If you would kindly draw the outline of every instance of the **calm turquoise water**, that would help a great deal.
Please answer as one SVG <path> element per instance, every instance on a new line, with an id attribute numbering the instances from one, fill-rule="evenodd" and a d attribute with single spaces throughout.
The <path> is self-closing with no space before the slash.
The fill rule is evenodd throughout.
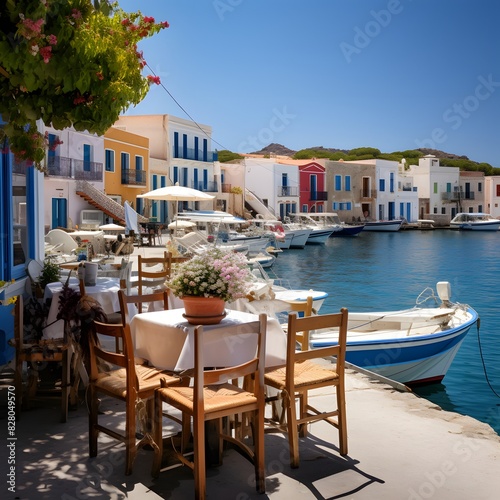
<path id="1" fill-rule="evenodd" d="M 463 232 L 448 230 L 420 231 L 409 230 L 395 233 L 361 233 L 357 237 L 331 238 L 325 246 L 307 245 L 304 250 L 287 250 L 280 254 L 270 273 L 289 280 L 292 288 L 311 288 L 328 292 L 329 296 L 322 305 L 321 313 L 333 312 L 344 306 L 352 310 L 362 311 L 396 309 L 414 306 L 418 295 L 428 286 L 435 288 L 437 281 L 447 281 L 451 283 L 452 300 L 472 306 L 480 316 L 479 336 L 475 325 L 469 332 L 442 383 L 420 388 L 415 392 L 448 410 L 471 416 L 489 424 L 500 434 L 500 399 L 489 387 L 484 372 L 480 352 L 481 345 L 488 378 L 495 392 L 500 395 L 500 327 L 499 310 L 500 232 Z"/>

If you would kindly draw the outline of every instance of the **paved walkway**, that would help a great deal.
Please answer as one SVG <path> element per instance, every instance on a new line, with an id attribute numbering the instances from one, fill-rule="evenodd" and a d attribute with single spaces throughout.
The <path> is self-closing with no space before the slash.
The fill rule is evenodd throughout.
<path id="1" fill-rule="evenodd" d="M 300 442 L 300 468 L 289 468 L 287 443 L 280 434 L 266 434 L 266 495 L 257 495 L 253 487 L 253 467 L 234 450 L 226 450 L 223 465 L 207 470 L 207 497 L 215 499 L 304 499 L 417 500 L 426 499 L 449 500 L 493 500 L 499 498 L 500 484 L 500 437 L 487 425 L 468 417 L 445 411 L 410 392 L 404 391 L 349 369 L 347 376 L 347 405 L 349 453 L 346 458 L 338 454 L 336 430 L 324 423 L 311 424 L 309 436 Z M 64 424 L 59 423 L 59 400 L 45 400 L 37 403 L 34 408 L 23 413 L 15 428 L 15 448 L 8 442 L 7 397 L 9 380 L 4 380 L 0 392 L 0 432 L 3 444 L 0 454 L 1 499 L 150 499 L 163 498 L 184 500 L 193 497 L 193 479 L 189 469 L 182 467 L 163 472 L 157 480 L 151 479 L 152 451 L 144 450 L 139 451 L 131 477 L 123 475 L 124 445 L 102 436 L 99 440 L 99 455 L 93 459 L 88 459 L 88 426 L 87 413 L 83 398 L 77 409 L 70 412 L 69 421 Z M 102 400 L 103 417 L 122 425 L 124 414 L 123 407 L 113 401 Z M 314 397 L 314 404 L 326 409 L 331 395 L 319 391 Z M 15 492 L 9 492 L 9 458 L 15 461 Z M 140 252 L 154 254 L 164 249 L 142 247 L 135 250 L 132 259 Z M 164 432 L 173 434 L 178 431 L 165 421 Z"/>

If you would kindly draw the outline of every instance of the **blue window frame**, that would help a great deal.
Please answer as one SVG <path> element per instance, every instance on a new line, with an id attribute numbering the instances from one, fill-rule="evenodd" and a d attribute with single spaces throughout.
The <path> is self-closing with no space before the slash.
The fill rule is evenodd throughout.
<path id="1" fill-rule="evenodd" d="M 178 132 L 174 132 L 174 142 L 173 147 L 174 149 L 173 154 L 174 158 L 179 158 L 179 134 Z"/>
<path id="2" fill-rule="evenodd" d="M 342 176 L 340 175 L 335 175 L 335 190 L 337 191 L 341 191 L 342 189 Z"/>
<path id="3" fill-rule="evenodd" d="M 379 189 L 381 192 L 385 192 L 385 179 L 380 179 L 379 182 Z"/>
<path id="4" fill-rule="evenodd" d="M 188 140 L 187 134 L 183 134 L 183 142 L 182 147 L 183 149 L 182 154 L 182 158 L 187 159 L 188 157 L 188 145 L 187 138 Z"/>
<path id="5" fill-rule="evenodd" d="M 0 152 L 0 197 L 1 201 L 0 210 L 0 260 L 3 264 L 0 268 L 0 279 L 6 281 L 22 278 L 26 276 L 25 266 L 28 259 L 35 258 L 35 249 L 36 223 L 37 219 L 35 203 L 35 169 L 24 164 L 14 163 L 13 155 L 4 151 L 8 151 L 7 143 L 3 142 Z"/>
<path id="6" fill-rule="evenodd" d="M 182 186 L 187 187 L 188 187 L 188 168 L 184 167 L 182 169 Z"/>
<path id="7" fill-rule="evenodd" d="M 121 169 L 124 170 L 128 170 L 130 165 L 130 155 L 127 153 L 123 153 L 122 151 L 121 156 Z"/>
<path id="8" fill-rule="evenodd" d="M 199 182 L 198 177 L 198 173 L 199 173 L 197 168 L 195 168 L 193 172 L 193 185 L 194 189 L 199 189 L 199 185 L 198 184 Z"/>
<path id="9" fill-rule="evenodd" d="M 208 143 L 207 139 L 203 139 L 203 160 L 204 162 L 208 161 Z"/>
<path id="10" fill-rule="evenodd" d="M 346 175 L 344 178 L 344 184 L 345 182 L 344 190 L 347 191 L 351 191 L 351 177 L 350 175 Z"/>
<path id="11" fill-rule="evenodd" d="M 136 179 L 137 182 L 142 182 L 143 158 L 142 156 L 137 156 L 136 154 L 135 159 Z"/>
<path id="12" fill-rule="evenodd" d="M 196 135 L 194 138 L 194 158 L 195 160 L 199 160 L 199 139 Z"/>
<path id="13" fill-rule="evenodd" d="M 205 192 L 208 188 L 208 171 L 207 169 L 203 169 L 203 190 L 205 190 Z"/>
<path id="14" fill-rule="evenodd" d="M 113 150 L 106 149 L 105 152 L 105 171 L 110 172 L 114 172 L 115 170 L 115 151 Z"/>
<path id="15" fill-rule="evenodd" d="M 390 191 L 391 193 L 394 192 L 394 174 L 392 171 L 390 174 Z"/>
<path id="16" fill-rule="evenodd" d="M 84 163 L 83 168 L 84 166 L 84 171 L 90 171 L 91 169 L 92 153 L 92 149 L 91 145 L 87 144 L 83 144 L 83 159 Z"/>

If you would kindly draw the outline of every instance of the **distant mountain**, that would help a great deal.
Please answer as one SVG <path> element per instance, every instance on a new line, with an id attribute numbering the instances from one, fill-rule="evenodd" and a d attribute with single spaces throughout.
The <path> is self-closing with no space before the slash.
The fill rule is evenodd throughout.
<path id="1" fill-rule="evenodd" d="M 281 156 L 294 156 L 298 151 L 290 149 L 283 145 L 275 143 L 272 143 L 258 151 L 255 151 L 250 154 L 268 155 L 273 154 Z M 420 148 L 412 151 L 420 151 L 424 155 L 432 154 L 438 158 L 455 159 L 460 159 L 469 160 L 468 156 L 460 156 L 442 151 L 433 149 Z M 325 153 L 342 153 L 349 155 L 352 150 L 332 148 L 326 148 L 322 146 L 312 146 L 304 149 Z"/>

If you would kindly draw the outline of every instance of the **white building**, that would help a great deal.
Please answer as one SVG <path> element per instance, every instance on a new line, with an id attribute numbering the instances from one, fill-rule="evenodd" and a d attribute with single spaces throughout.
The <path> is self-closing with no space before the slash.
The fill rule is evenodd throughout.
<path id="1" fill-rule="evenodd" d="M 104 191 L 104 177 L 103 172 L 104 156 L 104 140 L 103 136 L 76 131 L 72 128 L 59 130 L 40 124 L 39 128 L 42 133 L 48 132 L 49 146 L 47 156 L 47 174 L 44 180 L 44 210 L 43 217 L 45 230 L 61 227 L 73 227 L 81 223 L 80 219 L 82 210 L 94 208 L 83 198 L 76 194 L 76 181 L 81 180 L 87 181 L 100 191 Z"/>
<path id="2" fill-rule="evenodd" d="M 418 190 L 420 218 L 426 219 L 428 218 L 447 224 L 454 216 L 457 212 L 457 207 L 458 197 L 460 190 L 460 172 L 458 167 L 448 167 L 440 166 L 439 159 L 432 155 L 427 155 L 419 159 L 419 165 L 409 165 L 408 173 L 413 177 L 413 181 Z"/>
<path id="3" fill-rule="evenodd" d="M 211 150 L 211 127 L 166 114 L 140 115 L 121 116 L 114 126 L 145 137 L 149 138 L 150 150 L 150 171 L 149 186 L 151 190 L 178 183 L 183 186 L 214 194 L 220 190 L 220 184 L 225 181 L 221 178 L 220 169 L 216 167 L 217 159 L 217 153 Z M 167 202 L 157 201 L 150 202 L 150 216 L 156 217 L 159 222 L 165 222 L 168 218 Z M 213 203 L 203 202 L 183 202 L 183 209 L 213 208 Z M 141 209 L 142 198 L 137 198 L 137 207 Z"/>
<path id="4" fill-rule="evenodd" d="M 289 213 L 295 213 L 300 211 L 299 168 L 297 165 L 285 164 L 282 159 L 278 164 L 274 158 L 245 158 L 244 162 L 245 166 L 245 179 L 246 189 L 250 191 L 246 198 L 247 204 L 253 204 L 251 194 L 254 194 L 270 211 L 274 216 L 282 218 Z"/>
<path id="5" fill-rule="evenodd" d="M 375 201 L 375 211 L 367 213 L 368 218 L 375 220 L 391 220 L 400 218 L 404 218 L 409 222 L 417 221 L 418 216 L 418 193 L 410 176 L 400 177 L 399 173 L 400 165 L 395 161 L 379 159 L 370 159 L 368 160 L 357 160 L 351 163 L 369 165 L 373 165 L 375 172 L 375 188 L 376 192 Z"/>
<path id="6" fill-rule="evenodd" d="M 500 218 L 500 176 L 487 176 L 484 178 L 485 184 L 485 190 L 484 194 L 485 198 L 485 212 L 489 213 L 495 217 Z"/>

